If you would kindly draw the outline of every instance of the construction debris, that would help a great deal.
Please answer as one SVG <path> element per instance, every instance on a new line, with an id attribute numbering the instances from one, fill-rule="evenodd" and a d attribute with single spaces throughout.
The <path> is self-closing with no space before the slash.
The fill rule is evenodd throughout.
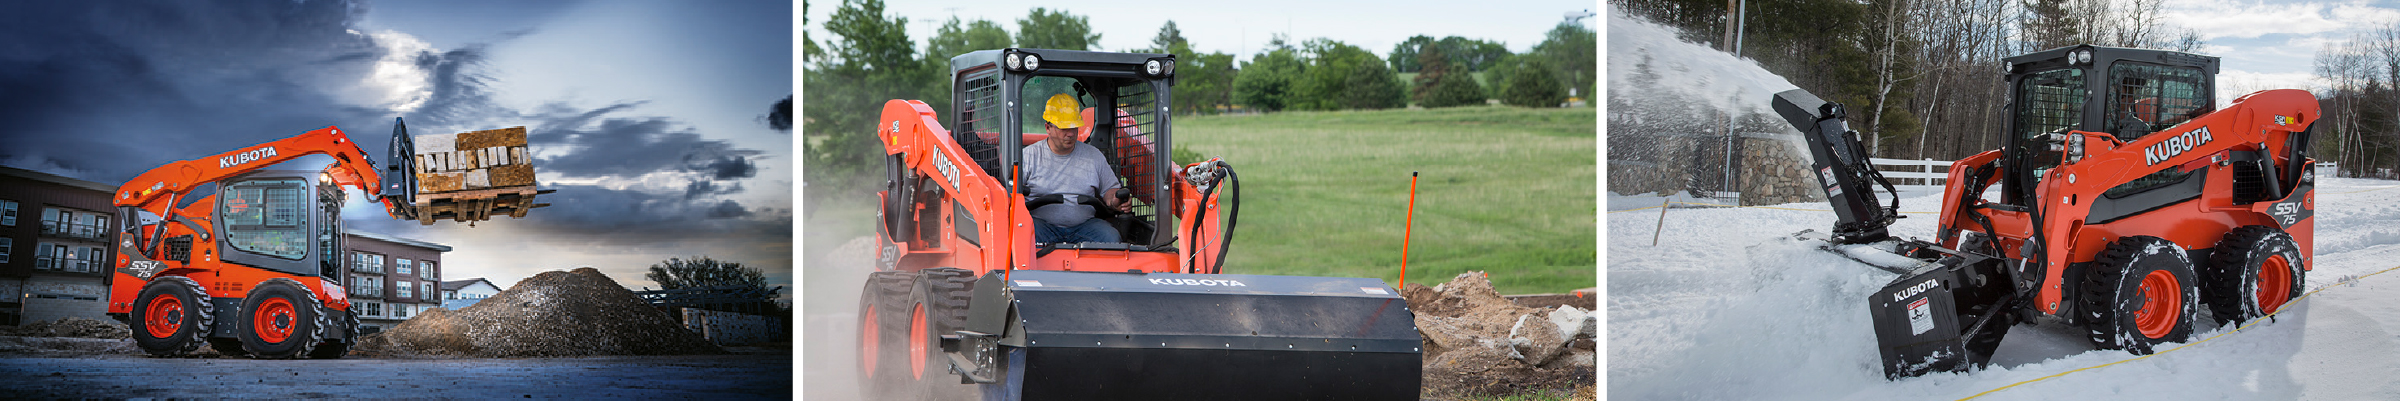
<path id="1" fill-rule="evenodd" d="M 0 335 L 35 337 L 64 337 L 110 339 L 131 339 L 131 330 L 121 323 L 77 317 L 67 317 L 55 320 L 38 322 L 13 328 L 0 328 Z"/>
<path id="2" fill-rule="evenodd" d="M 1467 272 L 1438 287 L 1411 285 L 1401 291 L 1411 307 L 1424 342 L 1423 384 L 1425 396 L 1468 396 L 1509 395 L 1534 390 L 1571 390 L 1593 385 L 1597 363 L 1596 343 L 1597 315 L 1570 303 L 1543 308 L 1525 307 L 1500 296 L 1481 272 Z"/>
<path id="3" fill-rule="evenodd" d="M 566 356 L 716 354 L 724 352 L 702 336 L 683 327 L 674 317 L 644 302 L 632 292 L 593 268 L 580 268 L 570 272 L 546 272 L 524 280 L 505 291 L 459 310 L 431 310 L 382 333 L 364 336 L 353 354 L 364 356 L 401 357 L 541 357 Z"/>

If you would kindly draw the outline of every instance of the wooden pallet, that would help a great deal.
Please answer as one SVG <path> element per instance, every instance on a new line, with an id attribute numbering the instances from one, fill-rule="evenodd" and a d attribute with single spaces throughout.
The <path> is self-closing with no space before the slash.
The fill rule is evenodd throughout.
<path id="1" fill-rule="evenodd" d="M 437 193 L 420 193 L 415 203 L 421 225 L 430 225 L 445 219 L 462 222 L 470 222 L 488 220 L 497 216 L 508 216 L 514 218 L 523 218 L 529 209 L 550 206 L 546 203 L 535 203 L 536 196 L 554 192 L 554 190 L 540 190 L 533 185 Z"/>

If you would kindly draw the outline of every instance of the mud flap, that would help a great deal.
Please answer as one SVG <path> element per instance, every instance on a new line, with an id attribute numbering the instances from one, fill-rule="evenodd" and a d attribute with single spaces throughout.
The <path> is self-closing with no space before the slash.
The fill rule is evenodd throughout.
<path id="1" fill-rule="evenodd" d="M 1899 278 L 1871 296 L 1869 306 L 1887 379 L 1916 376 L 1935 371 L 1964 371 L 1987 364 L 1993 352 L 2013 321 L 2010 304 L 2015 301 L 1999 259 L 1927 246 L 1923 251 L 1937 255 L 1937 260 Z"/>
<path id="2" fill-rule="evenodd" d="M 1392 289 L 1376 279 L 1277 276 L 1016 271 L 1005 280 L 989 274 L 977 286 L 966 328 L 945 339 L 945 351 L 953 352 L 952 373 L 982 384 L 985 399 L 1145 399 L 1149 400 L 1290 399 L 1417 399 L 1421 380 L 1421 340 L 1405 301 Z"/>

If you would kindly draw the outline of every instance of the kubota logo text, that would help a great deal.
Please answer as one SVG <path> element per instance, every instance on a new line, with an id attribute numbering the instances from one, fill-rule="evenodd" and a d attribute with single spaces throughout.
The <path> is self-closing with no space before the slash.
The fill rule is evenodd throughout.
<path id="1" fill-rule="evenodd" d="M 1195 279 L 1155 279 L 1149 279 L 1150 283 L 1156 285 L 1175 285 L 1198 286 L 1247 286 L 1237 280 L 1217 280 Z"/>
<path id="2" fill-rule="evenodd" d="M 2179 135 L 2146 148 L 2144 154 L 2148 165 L 2155 165 L 2177 156 L 2199 146 L 2213 141 L 2213 137 L 2206 127 L 2202 127 L 2194 131 Z"/>
<path id="3" fill-rule="evenodd" d="M 1919 284 L 1901 290 L 1894 294 L 1894 303 L 1910 297 L 1914 296 L 1938 286 L 1939 280 L 1928 280 Z"/>
<path id="4" fill-rule="evenodd" d="M 227 156 L 220 157 L 220 168 L 230 168 L 234 166 L 253 162 L 277 155 L 275 148 L 271 146 Z"/>

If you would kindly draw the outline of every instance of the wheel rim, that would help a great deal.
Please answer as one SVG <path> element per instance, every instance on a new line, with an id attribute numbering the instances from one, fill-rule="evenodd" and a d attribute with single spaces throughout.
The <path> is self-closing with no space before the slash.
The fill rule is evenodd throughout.
<path id="1" fill-rule="evenodd" d="M 2145 275 L 2138 291 L 2144 298 L 2140 309 L 2135 312 L 2135 323 L 2142 335 L 2148 338 L 2162 338 L 2176 326 L 2182 303 L 2182 293 L 2175 277 L 2164 270 L 2153 270 Z"/>
<path id="2" fill-rule="evenodd" d="M 861 334 L 862 375 L 872 378 L 876 371 L 879 348 L 877 316 L 875 308 L 869 306 L 862 314 L 863 318 L 860 322 Z"/>
<path id="3" fill-rule="evenodd" d="M 294 306 L 288 299 L 280 298 L 268 298 L 253 315 L 253 331 L 261 339 L 269 343 L 280 343 L 290 338 L 296 326 L 296 310 Z"/>
<path id="4" fill-rule="evenodd" d="M 148 334 L 155 338 L 163 338 L 175 335 L 182 327 L 184 308 L 180 299 L 169 294 L 160 294 L 154 296 L 146 309 L 145 327 Z"/>
<path id="5" fill-rule="evenodd" d="M 2261 314 L 2277 312 L 2282 306 L 2289 301 L 2289 290 L 2292 285 L 2292 278 L 2289 261 L 2280 255 L 2272 255 L 2260 267 L 2256 292 L 2256 297 Z"/>
<path id="6" fill-rule="evenodd" d="M 925 323 L 925 311 L 923 303 L 916 304 L 911 313 L 910 339 L 908 348 L 913 378 L 922 379 L 925 368 L 926 355 L 928 350 L 924 342 L 928 329 Z"/>

